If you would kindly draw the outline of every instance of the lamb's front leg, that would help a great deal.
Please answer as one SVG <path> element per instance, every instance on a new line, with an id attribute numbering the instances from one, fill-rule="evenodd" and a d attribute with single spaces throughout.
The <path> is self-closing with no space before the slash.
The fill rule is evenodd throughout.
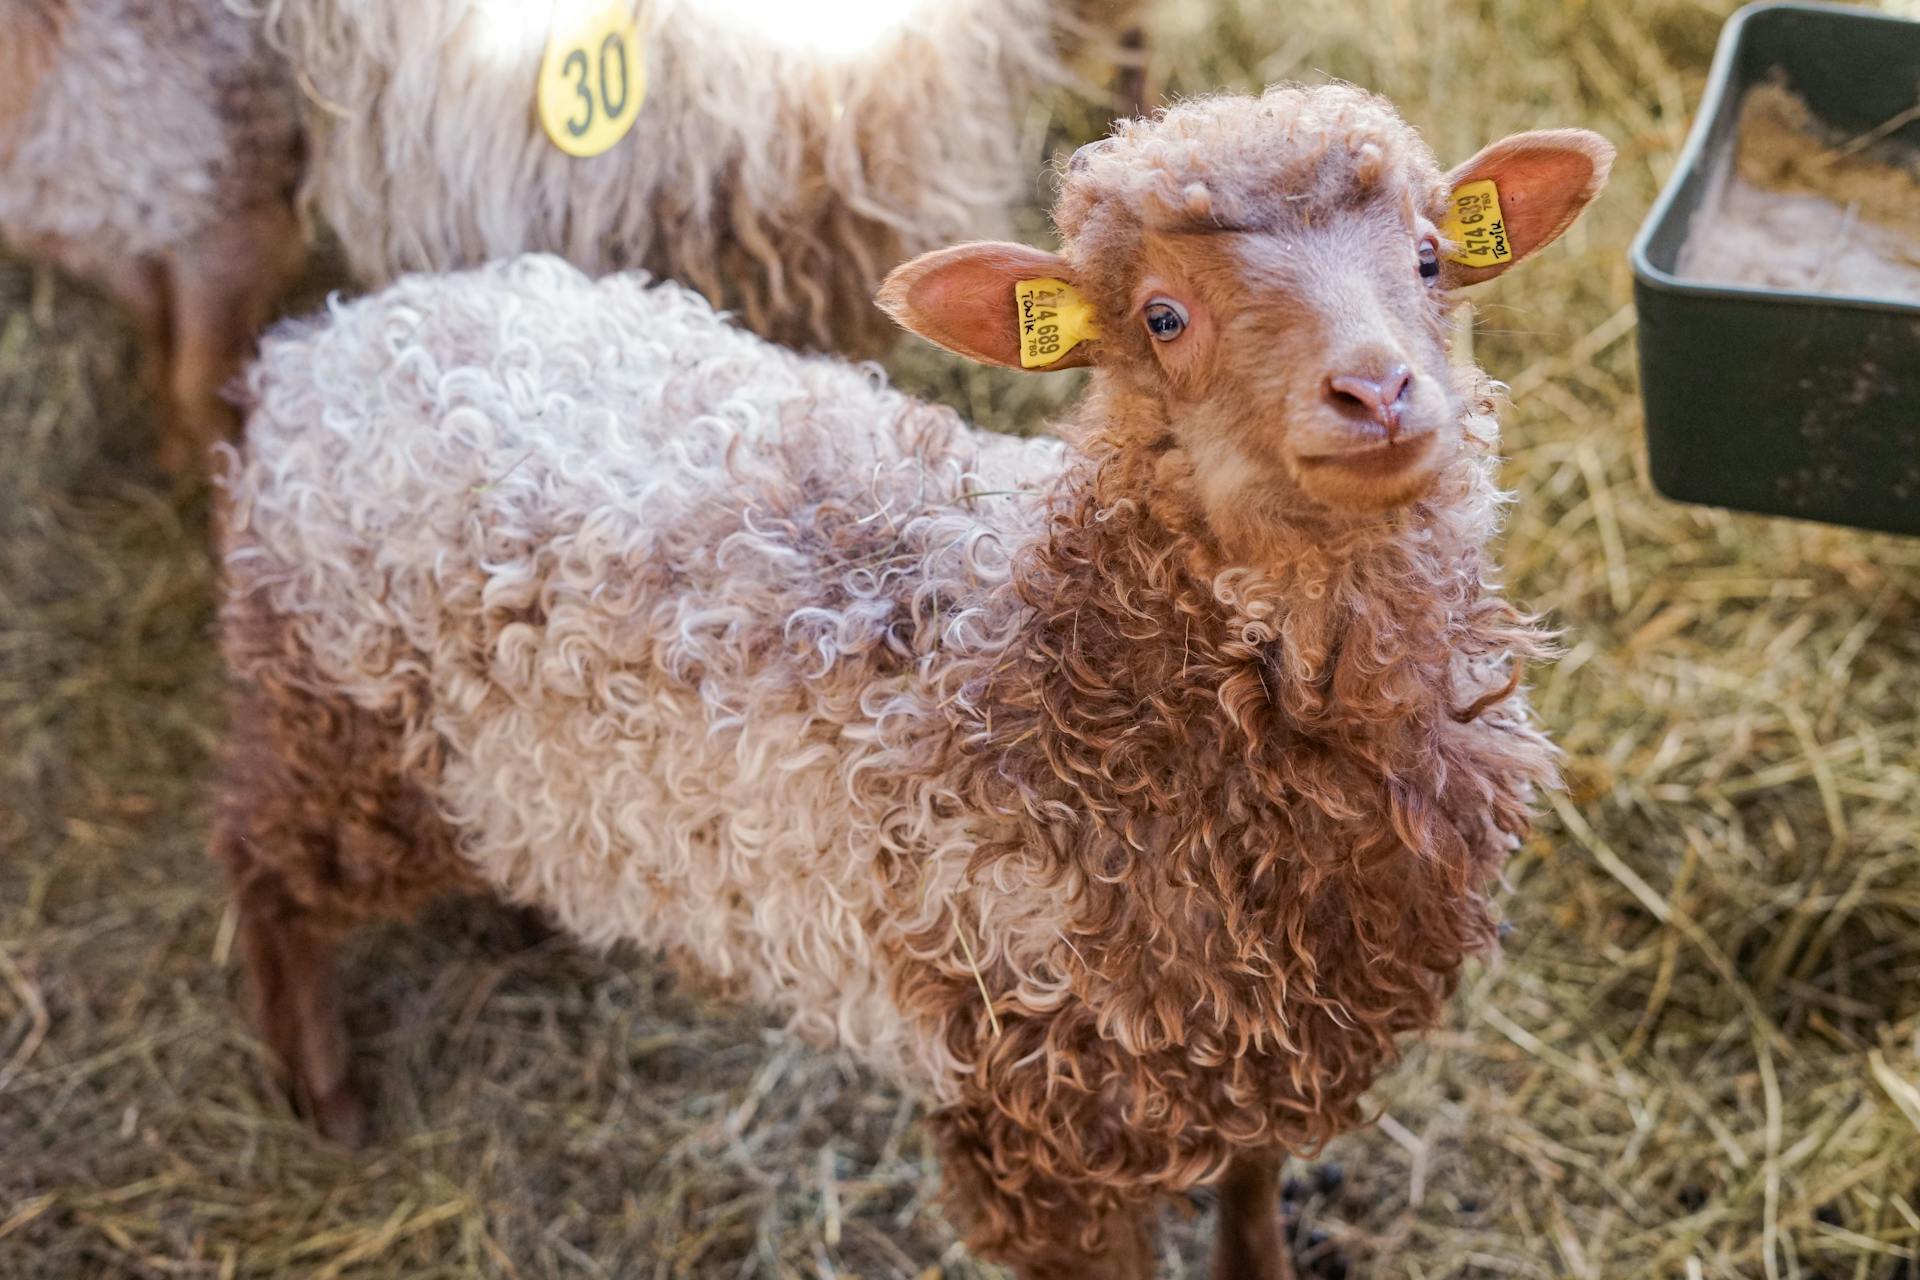
<path id="1" fill-rule="evenodd" d="M 1280 1172 L 1284 1157 L 1278 1153 L 1246 1154 L 1233 1160 L 1217 1186 L 1217 1215 L 1211 1274 L 1214 1280 L 1295 1280 L 1280 1199 Z"/>

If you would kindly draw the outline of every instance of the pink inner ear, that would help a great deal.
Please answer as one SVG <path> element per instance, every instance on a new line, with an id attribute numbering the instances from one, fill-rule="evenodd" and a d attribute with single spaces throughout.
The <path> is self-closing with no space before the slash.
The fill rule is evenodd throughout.
<path id="1" fill-rule="evenodd" d="M 1587 202 L 1594 171 L 1593 159 L 1576 151 L 1534 151 L 1506 157 L 1488 173 L 1472 175 L 1493 177 L 1497 185 L 1501 208 L 1517 259 L 1523 258 L 1557 238 L 1572 223 Z"/>
<path id="2" fill-rule="evenodd" d="M 917 321 L 928 326 L 920 331 L 929 339 L 974 358 L 997 364 L 1019 364 L 1019 350 L 1013 280 L 1001 272 L 959 265 L 933 272 L 909 288 L 908 303 Z"/>
<path id="3" fill-rule="evenodd" d="M 878 302 L 900 324 L 935 344 L 982 362 L 1019 368 L 1019 335 L 1014 287 L 1021 280 L 1065 277 L 1066 267 L 1058 255 L 1014 243 L 978 242 L 930 252 L 895 269 L 879 291 Z M 1071 368 L 1086 363 L 1088 356 L 1079 348 L 1050 368 Z"/>

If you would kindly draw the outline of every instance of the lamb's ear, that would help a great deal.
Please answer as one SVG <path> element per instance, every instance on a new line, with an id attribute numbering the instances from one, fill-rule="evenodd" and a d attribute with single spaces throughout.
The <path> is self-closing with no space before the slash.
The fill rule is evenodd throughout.
<path id="1" fill-rule="evenodd" d="M 877 302 L 899 325 L 936 344 L 977 361 L 1017 369 L 1066 369 L 1090 363 L 1089 340 L 1095 335 L 1090 312 L 1074 291 L 1067 266 L 1058 255 L 1015 243 L 975 242 L 930 252 L 893 269 L 878 292 Z"/>
<path id="2" fill-rule="evenodd" d="M 1450 288 L 1474 284 L 1495 276 L 1547 246 L 1567 230 L 1605 185 L 1614 156 L 1614 147 L 1600 135 L 1585 130 L 1569 129 L 1520 133 L 1491 144 L 1451 173 L 1450 211 L 1440 234 L 1457 245 L 1444 262 L 1440 283 Z"/>

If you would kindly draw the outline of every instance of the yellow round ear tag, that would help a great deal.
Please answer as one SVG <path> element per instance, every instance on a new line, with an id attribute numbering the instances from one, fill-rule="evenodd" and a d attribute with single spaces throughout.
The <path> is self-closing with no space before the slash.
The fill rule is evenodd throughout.
<path id="1" fill-rule="evenodd" d="M 557 147 L 571 156 L 590 157 L 608 150 L 630 130 L 640 110 L 647 89 L 642 28 L 634 16 L 630 0 L 594 5 L 562 1 L 556 7 L 549 38 L 540 68 L 537 95 L 538 116 L 547 135 Z"/>

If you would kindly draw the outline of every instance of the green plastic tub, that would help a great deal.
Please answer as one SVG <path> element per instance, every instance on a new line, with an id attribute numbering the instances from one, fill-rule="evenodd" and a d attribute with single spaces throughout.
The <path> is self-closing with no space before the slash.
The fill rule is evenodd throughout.
<path id="1" fill-rule="evenodd" d="M 1653 482 L 1674 499 L 1908 534 L 1920 534 L 1920 305 L 1896 300 L 1693 282 L 1674 274 L 1690 222 L 1731 153 L 1742 95 L 1747 88 L 1778 73 L 1824 122 L 1848 133 L 1865 133 L 1913 107 L 1920 88 L 1920 23 L 1857 7 L 1812 3 L 1761 3 L 1739 10 L 1723 31 L 1703 103 L 1674 174 L 1631 246 L 1644 403 Z M 1920 149 L 1920 120 L 1889 136 Z"/>

